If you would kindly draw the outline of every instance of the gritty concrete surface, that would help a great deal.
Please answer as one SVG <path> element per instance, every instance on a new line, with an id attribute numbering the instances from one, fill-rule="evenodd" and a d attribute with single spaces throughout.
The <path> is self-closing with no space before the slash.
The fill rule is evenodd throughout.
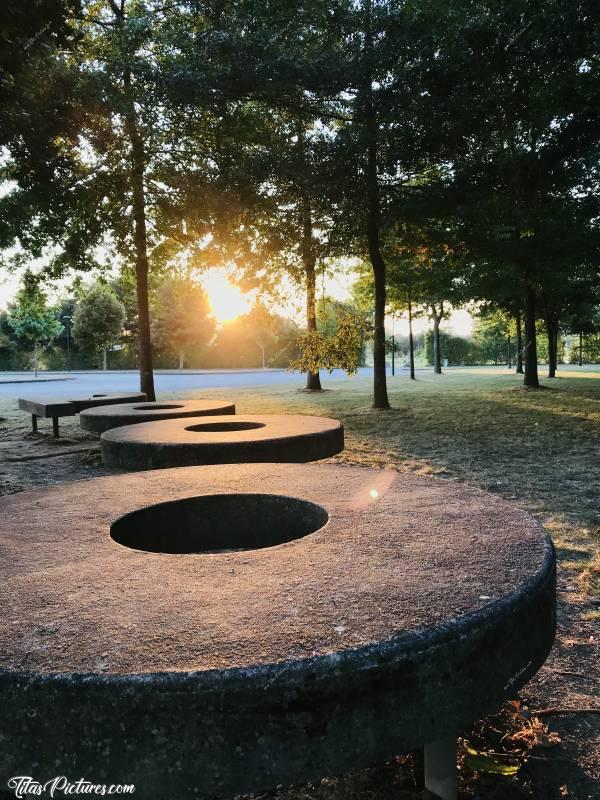
<path id="1" fill-rule="evenodd" d="M 540 524 L 510 503 L 459 484 L 391 472 L 329 465 L 243 464 L 127 474 L 14 495 L 0 501 L 2 572 L 6 601 L 0 623 L 0 684 L 4 707 L 0 723 L 0 777 L 30 774 L 34 763 L 40 773 L 90 775 L 97 782 L 135 782 L 137 796 L 150 800 L 204 798 L 305 781 L 370 763 L 453 733 L 515 693 L 541 666 L 553 641 L 555 621 L 554 551 Z M 127 548 L 110 537 L 111 525 L 141 508 L 193 497 L 258 493 L 304 500 L 322 508 L 329 520 L 310 534 L 278 546 L 216 553 L 166 554 Z M 197 536 L 198 518 L 178 514 L 173 505 L 172 530 Z"/>
<path id="2" fill-rule="evenodd" d="M 130 403 L 91 408 L 83 411 L 80 416 L 80 425 L 83 430 L 99 433 L 118 427 L 158 420 L 215 415 L 230 415 L 235 414 L 235 405 L 228 401 L 216 400 L 178 400 L 138 403 Z"/>
<path id="3" fill-rule="evenodd" d="M 122 403 L 137 402 L 142 402 L 146 400 L 146 394 L 141 392 L 100 392 L 98 391 L 87 396 L 71 397 L 70 401 L 74 406 L 77 413 L 89 408 Z"/>
<path id="4" fill-rule="evenodd" d="M 19 409 L 35 416 L 45 418 L 69 416 L 74 416 L 77 412 L 75 407 L 70 400 L 38 396 L 34 398 L 19 398 L 18 403 Z"/>
<path id="5" fill-rule="evenodd" d="M 61 399 L 52 397 L 19 398 L 18 403 L 19 409 L 36 416 L 46 418 L 68 416 L 73 416 L 83 410 L 92 407 L 113 404 L 145 401 L 147 396 L 143 393 L 98 393 L 82 397 L 69 397 Z"/>
<path id="6" fill-rule="evenodd" d="M 339 421 L 323 417 L 291 415 L 268 415 L 236 416 L 234 420 L 220 417 L 206 417 L 198 422 L 180 419 L 144 423 L 130 427 L 114 428 L 102 434 L 101 443 L 103 461 L 106 467 L 136 470 L 210 464 L 266 462 L 308 462 L 333 456 L 343 450 L 344 440 L 343 425 Z"/>

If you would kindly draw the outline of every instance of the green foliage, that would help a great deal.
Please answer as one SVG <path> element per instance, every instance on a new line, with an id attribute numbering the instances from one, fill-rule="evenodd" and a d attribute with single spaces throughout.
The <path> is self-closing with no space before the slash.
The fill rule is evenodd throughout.
<path id="1" fill-rule="evenodd" d="M 512 322 L 505 313 L 498 311 L 484 313 L 476 320 L 473 332 L 473 343 L 476 348 L 477 360 L 469 363 L 495 364 L 506 363 L 508 356 L 508 343 L 509 337 L 511 342 L 510 349 L 512 361 L 516 358 L 515 350 L 516 346 Z"/>
<path id="2" fill-rule="evenodd" d="M 448 359 L 449 365 L 467 365 L 483 363 L 480 349 L 472 340 L 452 335 L 444 331 L 440 331 L 440 348 L 441 360 Z M 425 357 L 427 365 L 433 365 L 434 361 L 434 337 L 431 331 L 425 332 Z"/>
<path id="3" fill-rule="evenodd" d="M 335 369 L 341 369 L 350 374 L 355 374 L 361 362 L 362 347 L 365 339 L 370 333 L 371 327 L 365 317 L 344 310 L 335 317 L 335 333 L 328 332 L 327 326 L 320 330 L 306 332 L 301 338 L 300 343 L 301 355 L 290 364 L 290 369 L 302 372 L 318 373 L 321 368 L 331 372 Z"/>
<path id="4" fill-rule="evenodd" d="M 350 303 L 328 297 L 321 297 L 316 305 L 317 323 L 317 329 L 325 335 L 330 337 L 336 334 L 341 320 L 346 317 L 355 315 L 357 319 L 367 318 L 367 313 L 363 312 Z"/>
<path id="5" fill-rule="evenodd" d="M 179 360 L 179 368 L 183 367 L 185 357 L 193 354 L 195 358 L 208 346 L 214 335 L 216 324 L 211 312 L 210 304 L 204 289 L 189 276 L 176 275 L 165 280 L 157 289 L 153 305 L 153 316 L 152 329 L 154 341 L 159 349 L 178 356 Z"/>
<path id="6" fill-rule="evenodd" d="M 582 335 L 582 359 L 583 363 L 600 363 L 600 333 L 593 333 Z M 570 359 L 571 363 L 578 363 L 579 359 L 579 340 L 571 342 Z"/>
<path id="7" fill-rule="evenodd" d="M 24 344 L 38 348 L 46 346 L 61 334 L 63 327 L 57 318 L 57 313 L 48 307 L 45 293 L 40 289 L 39 284 L 32 272 L 26 272 L 23 279 L 23 284 L 16 297 L 14 304 L 10 305 L 8 314 L 7 323 L 17 340 Z"/>
<path id="8" fill-rule="evenodd" d="M 118 342 L 122 333 L 125 316 L 125 309 L 123 305 L 109 288 L 101 284 L 96 284 L 86 291 L 79 301 L 75 311 L 72 331 L 74 339 L 81 348 L 89 350 L 99 355 Z"/>
<path id="9" fill-rule="evenodd" d="M 30 357 L 30 353 L 23 350 L 16 339 L 13 331 L 8 324 L 8 314 L 4 311 L 0 313 L 0 370 L 20 370 L 25 368 Z"/>

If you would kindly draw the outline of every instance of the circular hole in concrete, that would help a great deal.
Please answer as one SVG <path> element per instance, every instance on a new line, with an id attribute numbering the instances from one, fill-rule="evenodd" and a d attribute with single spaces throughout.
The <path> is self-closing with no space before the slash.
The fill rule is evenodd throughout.
<path id="1" fill-rule="evenodd" d="M 264 548 L 271 547 L 304 537 L 322 528 L 329 519 L 325 509 L 311 502 L 292 497 L 266 494 L 216 494 L 165 502 L 133 511 L 114 522 L 109 531 L 114 541 L 129 548 L 157 553 L 175 554 L 192 553 L 213 553 Z"/>
<path id="2" fill-rule="evenodd" d="M 137 406 L 133 408 L 134 411 L 153 410 L 161 410 L 176 409 L 184 407 L 178 404 L 148 404 L 144 405 Z"/>
<path id="3" fill-rule="evenodd" d="M 251 430 L 265 427 L 265 423 L 238 421 L 233 421 L 231 422 L 205 423 L 197 424 L 186 427 L 186 431 L 197 432 L 223 432 Z"/>

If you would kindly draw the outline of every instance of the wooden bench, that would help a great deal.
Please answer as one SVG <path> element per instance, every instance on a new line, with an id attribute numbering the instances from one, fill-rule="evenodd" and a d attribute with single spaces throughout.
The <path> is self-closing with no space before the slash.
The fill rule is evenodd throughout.
<path id="1" fill-rule="evenodd" d="M 59 438 L 59 418 L 65 416 L 73 416 L 85 409 L 97 406 L 113 404 L 137 402 L 146 400 L 146 393 L 100 393 L 91 395 L 87 397 L 71 398 L 19 398 L 18 403 L 18 408 L 31 414 L 33 432 L 37 432 L 37 418 L 52 418 L 53 432 L 55 438 Z"/>

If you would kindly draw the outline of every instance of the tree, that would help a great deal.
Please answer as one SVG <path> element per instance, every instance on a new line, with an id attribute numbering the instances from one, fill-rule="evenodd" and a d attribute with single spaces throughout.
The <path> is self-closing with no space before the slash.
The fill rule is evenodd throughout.
<path id="1" fill-rule="evenodd" d="M 158 288 L 153 306 L 152 332 L 157 346 L 177 354 L 178 358 L 178 368 L 183 370 L 186 354 L 206 348 L 214 336 L 216 325 L 215 320 L 211 313 L 210 303 L 204 290 L 198 283 L 188 276 L 176 275 L 165 280 Z"/>
<path id="2" fill-rule="evenodd" d="M 568 333 L 574 334 L 578 337 L 577 356 L 577 362 L 580 367 L 584 362 L 584 337 L 600 333 L 600 306 L 595 305 L 592 299 L 586 298 L 572 308 L 569 314 L 565 320 L 565 328 Z"/>
<path id="3" fill-rule="evenodd" d="M 95 189 L 112 196 L 107 221 L 122 253 L 135 261 L 140 387 L 149 400 L 155 400 L 148 292 L 149 250 L 147 185 L 151 168 L 150 152 L 160 136 L 150 136 L 147 125 L 153 123 L 157 134 L 165 128 L 159 122 L 160 111 L 149 80 L 144 48 L 150 38 L 153 22 L 157 27 L 162 19 L 162 12 L 156 10 L 152 3 L 143 4 L 124 0 L 108 0 L 107 5 L 90 6 L 84 19 L 80 71 L 83 78 L 90 72 L 90 79 L 82 81 L 84 91 L 91 92 L 92 102 L 86 102 L 87 112 L 83 128 L 95 153 L 96 167 L 104 162 L 110 165 L 108 175 L 102 175 Z M 114 198 L 116 177 L 119 193 L 126 189 L 126 214 L 118 214 L 123 203 Z"/>
<path id="4" fill-rule="evenodd" d="M 274 111 L 268 118 L 265 135 L 268 146 L 258 159 L 251 158 L 255 175 L 257 198 L 249 214 L 249 224 L 244 226 L 247 244 L 251 249 L 242 256 L 241 282 L 245 285 L 273 292 L 279 279 L 285 275 L 304 290 L 306 327 L 309 333 L 317 330 L 316 294 L 317 271 L 324 269 L 324 260 L 332 251 L 330 236 L 332 219 L 322 188 L 326 170 L 327 146 L 310 117 L 304 118 L 285 111 Z M 306 389 L 316 391 L 322 390 L 319 371 L 307 373 Z"/>
<path id="5" fill-rule="evenodd" d="M 220 35 L 214 61 L 207 60 L 214 46 L 212 7 L 204 17 L 190 12 L 178 34 L 172 84 L 182 105 L 192 110 L 197 120 L 217 101 L 224 116 L 243 107 L 247 129 L 254 108 L 282 120 L 286 112 L 291 126 L 300 128 L 293 150 L 298 156 L 289 187 L 295 195 L 291 205 L 303 234 L 292 237 L 294 246 L 301 240 L 307 291 L 307 323 L 315 330 L 310 300 L 315 244 L 319 245 L 320 214 L 316 213 L 315 198 L 320 209 L 327 202 L 344 253 L 370 259 L 375 279 L 374 386 L 374 407 L 389 408 L 385 371 L 385 267 L 379 240 L 386 226 L 392 192 L 405 178 L 399 118 L 405 82 L 399 66 L 404 61 L 398 51 L 403 41 L 398 3 L 365 1 L 358 4 L 340 0 L 332 3 L 308 2 L 293 8 L 285 4 L 237 6 L 229 13 L 227 37 Z M 311 149 L 319 129 L 329 145 L 325 177 L 310 175 L 310 157 L 302 174 L 302 148 Z M 220 173 L 225 163 L 239 163 L 243 150 L 239 141 L 227 160 L 213 157 Z M 268 138 L 249 141 L 246 132 L 241 141 L 263 152 L 269 148 Z M 206 180 L 190 196 L 203 198 Z M 196 203 L 201 219 L 206 218 L 202 203 Z M 222 65 L 221 76 L 217 81 L 217 64 Z M 197 144 L 202 153 L 203 140 Z"/>
<path id="6" fill-rule="evenodd" d="M 218 330 L 205 359 L 206 364 L 213 367 L 248 368 L 268 365 L 282 367 L 287 367 L 292 359 L 298 356 L 298 343 L 301 333 L 297 326 L 290 320 L 275 314 L 271 314 L 263 307 L 259 311 L 253 310 L 230 321 L 223 324 Z"/>
<path id="7" fill-rule="evenodd" d="M 350 374 L 355 374 L 361 362 L 362 345 L 371 328 L 364 316 L 358 313 L 352 312 L 341 304 L 327 304 L 326 313 L 322 318 L 320 330 L 308 330 L 300 340 L 301 356 L 290 364 L 290 370 L 318 373 L 321 368 L 331 372 L 335 369 L 341 369 Z"/>
<path id="8" fill-rule="evenodd" d="M 525 6 L 516 0 L 494 5 L 465 2 L 454 4 L 451 16 L 436 2 L 422 7 L 411 17 L 414 48 L 414 129 L 423 146 L 445 169 L 429 187 L 428 206 L 440 217 L 453 220 L 482 272 L 500 272 L 519 298 L 525 324 L 525 386 L 538 387 L 536 321 L 540 309 L 540 295 L 550 275 L 560 263 L 564 281 L 582 256 L 577 237 L 584 243 L 598 214 L 597 179 L 600 76 L 592 64 L 600 19 L 590 2 L 570 4 L 568 10 L 560 0 Z M 570 257 L 563 258 L 565 238 L 569 241 Z M 431 46 L 418 49 L 425 34 Z"/>
<path id="9" fill-rule="evenodd" d="M 390 260 L 390 269 L 388 275 L 388 295 L 391 313 L 405 312 L 407 316 L 408 326 L 409 375 L 411 380 L 416 380 L 415 371 L 415 350 L 413 328 L 413 319 L 416 314 L 423 314 L 424 308 L 420 303 L 418 276 L 418 270 L 413 259 L 397 253 Z"/>
<path id="10" fill-rule="evenodd" d="M 386 258 L 387 266 L 387 313 L 394 318 L 399 314 L 407 316 L 408 326 L 408 336 L 407 340 L 409 360 L 409 374 L 411 380 L 415 380 L 415 339 L 413 331 L 413 320 L 415 316 L 424 314 L 426 310 L 421 293 L 418 265 L 411 254 L 399 247 L 395 239 L 387 236 Z M 352 288 L 353 299 L 358 308 L 363 310 L 364 314 L 372 313 L 374 297 L 373 275 L 365 270 L 365 265 L 360 266 L 358 279 Z M 396 349 L 395 336 L 389 347 Z"/>
<path id="11" fill-rule="evenodd" d="M 80 347 L 88 349 L 97 354 L 101 360 L 102 368 L 107 370 L 107 350 L 119 341 L 125 320 L 125 309 L 123 305 L 107 287 L 97 283 L 87 291 L 78 302 L 75 312 L 72 332 L 75 340 Z"/>
<path id="12" fill-rule="evenodd" d="M 548 343 L 548 378 L 555 378 L 557 369 L 559 333 L 563 319 L 575 318 L 586 308 L 592 307 L 600 298 L 600 279 L 597 272 L 596 261 L 598 248 L 596 243 L 597 235 L 594 227 L 587 231 L 588 244 L 590 248 L 587 263 L 583 260 L 585 226 L 573 224 L 573 229 L 564 232 L 563 245 L 564 250 L 553 253 L 552 269 L 547 272 L 543 285 L 540 290 L 540 302 Z M 574 253 L 583 259 L 578 263 L 572 261 Z M 573 231 L 577 239 L 576 243 L 569 241 Z M 561 256 L 567 259 L 567 263 L 560 263 Z"/>
<path id="13" fill-rule="evenodd" d="M 383 230 L 390 224 L 391 196 L 405 176 L 404 152 L 398 149 L 400 120 L 398 110 L 398 65 L 402 63 L 403 38 L 394 3 L 365 1 L 355 4 L 348 10 L 343 40 L 344 67 L 347 75 L 343 100 L 338 102 L 339 120 L 337 134 L 332 144 L 335 167 L 333 187 L 333 202 L 338 211 L 337 230 L 353 249 L 355 254 L 369 260 L 373 272 L 374 294 L 373 355 L 374 362 L 373 407 L 384 410 L 390 407 L 387 390 L 385 359 L 386 267 L 382 243 Z"/>
<path id="14" fill-rule="evenodd" d="M 88 270 L 96 265 L 99 252 L 126 267 L 134 266 L 136 288 L 140 386 L 149 399 L 154 399 L 148 292 L 149 270 L 154 253 L 171 233 L 164 221 L 170 184 L 169 175 L 180 166 L 175 149 L 179 138 L 158 87 L 165 83 L 156 78 L 157 64 L 155 56 L 170 8 L 159 2 L 130 0 L 84 0 L 82 13 L 71 20 L 74 44 L 67 54 L 56 51 L 50 62 L 52 98 L 60 113 L 54 114 L 49 101 L 40 103 L 48 119 L 66 120 L 49 140 L 42 166 L 53 178 L 48 182 L 36 180 L 38 161 L 21 147 L 21 139 L 16 136 L 8 143 L 11 160 L 5 174 L 16 181 L 17 187 L 1 200 L 5 232 L 0 224 L 0 242 L 6 246 L 16 243 L 36 256 L 47 255 L 50 262 L 46 272 L 57 277 L 71 269 Z M 38 187 L 51 187 L 43 193 Z"/>
<path id="15" fill-rule="evenodd" d="M 38 377 L 39 352 L 62 333 L 63 327 L 57 317 L 57 313 L 48 307 L 45 293 L 40 289 L 38 280 L 30 271 L 26 271 L 23 277 L 22 286 L 17 294 L 14 304 L 9 305 L 8 325 L 18 340 L 24 344 L 33 347 L 33 360 L 35 376 Z"/>
<path id="16" fill-rule="evenodd" d="M 259 349 L 261 354 L 262 368 L 266 368 L 266 351 L 268 347 L 276 342 L 275 323 L 275 318 L 260 301 L 256 301 L 248 313 L 244 315 L 240 319 L 240 324 L 248 339 L 254 342 Z"/>
<path id="17" fill-rule="evenodd" d="M 480 350 L 482 363 L 490 363 L 498 364 L 506 362 L 511 369 L 513 352 L 511 344 L 512 322 L 510 315 L 501 310 L 496 310 L 491 306 L 485 306 L 479 309 L 479 316 L 474 327 L 473 338 Z"/>
<path id="18" fill-rule="evenodd" d="M 0 7 L 0 145 L 2 152 L 0 179 L 4 182 L 0 200 L 0 248 L 9 250 L 7 264 L 19 266 L 25 256 L 35 259 L 45 256 L 50 260 L 54 254 L 48 252 L 47 245 L 52 244 L 63 253 L 68 252 L 70 261 L 86 268 L 80 226 L 73 211 L 81 206 L 83 169 L 68 144 L 77 134 L 79 110 L 75 112 L 71 63 L 79 40 L 78 21 L 81 9 L 80 0 L 37 0 L 34 6 L 14 0 L 6 0 Z M 100 237 L 101 224 L 91 212 L 88 221 L 88 229 Z"/>
<path id="19" fill-rule="evenodd" d="M 421 306 L 422 313 L 426 313 L 433 322 L 433 372 L 440 375 L 442 362 L 440 340 L 440 323 L 449 316 L 452 303 L 456 304 L 465 300 L 466 255 L 463 243 L 456 238 L 456 232 L 440 220 L 430 220 L 426 226 L 406 223 L 396 225 L 388 245 L 393 251 L 392 261 L 394 265 L 389 278 L 392 293 L 397 297 L 403 294 L 410 298 L 410 306 L 416 300 Z M 412 307 L 409 314 L 412 318 Z"/>
<path id="20" fill-rule="evenodd" d="M 200 262 L 217 254 L 222 261 L 236 260 L 240 282 L 268 294 L 285 274 L 305 291 L 307 329 L 316 330 L 315 304 L 316 274 L 323 265 L 331 219 L 324 190 L 327 147 L 318 123 L 323 114 L 328 115 L 327 102 L 344 83 L 335 79 L 344 72 L 339 65 L 340 20 L 348 3 L 338 0 L 326 6 L 315 0 L 300 5 L 231 3 L 225 24 L 220 5 L 184 3 L 172 26 L 172 38 L 178 45 L 165 56 L 171 100 L 195 123 L 187 126 L 187 146 L 195 161 L 210 157 L 212 172 L 183 173 L 178 188 L 178 211 L 186 223 L 187 237 L 205 242 L 201 253 L 195 248 L 194 259 Z M 319 374 L 307 375 L 307 388 L 320 389 Z"/>

